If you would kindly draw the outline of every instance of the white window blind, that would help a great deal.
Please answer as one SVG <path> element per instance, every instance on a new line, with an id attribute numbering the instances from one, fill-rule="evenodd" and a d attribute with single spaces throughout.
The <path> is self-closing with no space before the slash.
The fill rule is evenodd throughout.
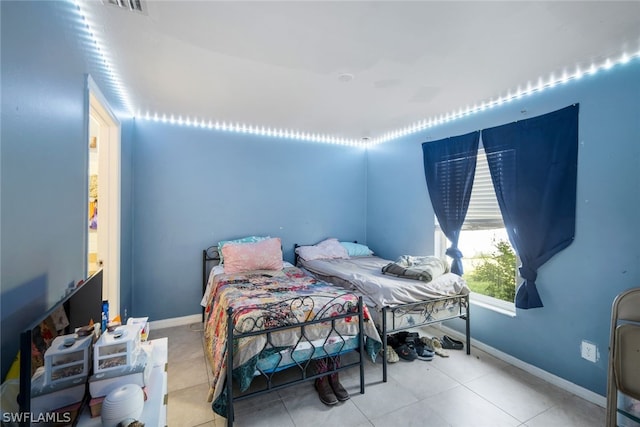
<path id="1" fill-rule="evenodd" d="M 463 228 L 463 230 L 473 230 L 503 228 L 504 224 L 496 197 L 485 153 L 483 149 L 479 147 L 477 158 L 475 176 L 468 209 Z"/>

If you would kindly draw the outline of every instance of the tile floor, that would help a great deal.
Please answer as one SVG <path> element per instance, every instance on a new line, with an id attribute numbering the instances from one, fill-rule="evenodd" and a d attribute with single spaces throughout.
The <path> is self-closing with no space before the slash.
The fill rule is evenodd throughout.
<path id="1" fill-rule="evenodd" d="M 437 357 L 431 362 L 416 360 L 412 362 L 401 361 L 390 365 L 388 383 L 382 383 L 382 364 L 366 361 L 365 378 L 365 394 L 359 394 L 359 370 L 355 368 L 340 373 L 341 381 L 351 394 L 351 399 L 333 407 L 327 407 L 319 401 L 312 382 L 308 382 L 235 403 L 237 426 L 294 426 L 298 427 L 315 426 L 430 426 L 494 427 L 505 426 L 538 427 L 562 426 L 599 427 L 605 425 L 605 410 L 473 347 L 470 357 L 463 351 L 449 351 L 450 358 Z M 227 420 L 215 414 L 207 402 L 209 371 L 203 348 L 202 324 L 196 324 L 152 330 L 149 338 L 169 337 L 168 393 L 168 427 L 225 426 Z M 421 335 L 443 335 L 436 328 L 418 330 Z"/>

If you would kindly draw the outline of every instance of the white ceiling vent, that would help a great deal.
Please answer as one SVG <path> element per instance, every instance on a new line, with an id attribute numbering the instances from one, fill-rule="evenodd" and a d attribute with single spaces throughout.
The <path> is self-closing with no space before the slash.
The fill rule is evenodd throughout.
<path id="1" fill-rule="evenodd" d="M 126 9 L 133 12 L 137 12 L 141 13 L 146 14 L 146 8 L 144 4 L 143 0 L 107 0 L 107 3 L 111 5 L 118 6 L 119 8 Z"/>

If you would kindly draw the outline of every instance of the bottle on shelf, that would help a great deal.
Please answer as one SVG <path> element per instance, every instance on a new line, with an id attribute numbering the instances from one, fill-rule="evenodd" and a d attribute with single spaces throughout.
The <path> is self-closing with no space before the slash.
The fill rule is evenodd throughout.
<path id="1" fill-rule="evenodd" d="M 107 328 L 107 324 L 109 323 L 109 305 L 108 300 L 103 300 L 102 305 L 102 311 L 101 328 L 101 332 L 105 332 Z"/>

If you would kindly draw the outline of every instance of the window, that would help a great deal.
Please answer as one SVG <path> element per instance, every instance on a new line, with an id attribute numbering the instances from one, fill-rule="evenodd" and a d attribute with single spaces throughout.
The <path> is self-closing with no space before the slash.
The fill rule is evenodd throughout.
<path id="1" fill-rule="evenodd" d="M 518 259 L 510 243 L 503 221 L 495 194 L 484 150 L 480 148 L 478 152 L 475 176 L 468 211 L 460 235 L 458 246 L 463 254 L 464 277 L 473 293 L 471 299 L 493 306 L 513 312 L 515 310 L 514 301 L 518 278 L 517 271 Z M 444 252 L 447 246 L 447 240 L 438 225 L 436 220 L 436 252 L 444 256 Z"/>

